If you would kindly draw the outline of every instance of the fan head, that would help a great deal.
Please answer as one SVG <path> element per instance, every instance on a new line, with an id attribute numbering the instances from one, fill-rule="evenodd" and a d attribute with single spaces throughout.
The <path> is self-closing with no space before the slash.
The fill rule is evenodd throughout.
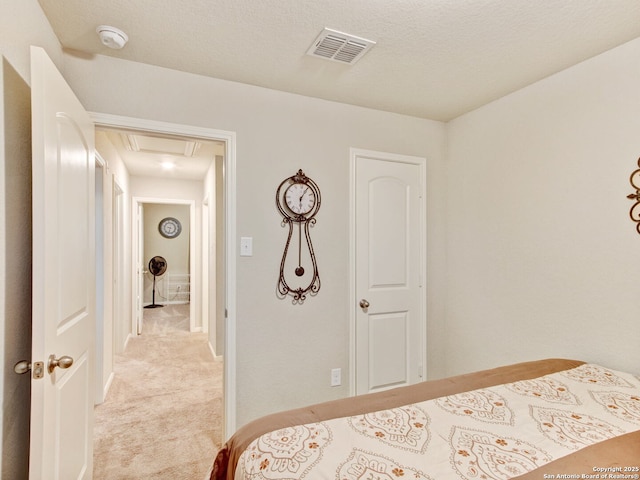
<path id="1" fill-rule="evenodd" d="M 165 259 L 161 256 L 154 256 L 149 262 L 148 268 L 150 272 L 155 276 L 161 275 L 165 273 L 167 268 L 167 263 Z"/>

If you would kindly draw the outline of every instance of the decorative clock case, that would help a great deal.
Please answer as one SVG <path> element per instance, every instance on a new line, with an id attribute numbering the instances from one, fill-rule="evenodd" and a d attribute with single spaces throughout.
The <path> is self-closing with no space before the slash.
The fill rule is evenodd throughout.
<path id="1" fill-rule="evenodd" d="M 300 169 L 296 174 L 283 180 L 278 187 L 276 193 L 276 205 L 282 217 L 282 225 L 289 227 L 288 234 L 281 261 L 278 285 L 278 292 L 283 296 L 292 295 L 294 303 L 302 303 L 306 298 L 307 294 L 316 295 L 320 288 L 320 280 L 317 263 L 310 234 L 310 228 L 316 224 L 316 218 L 321 202 L 320 190 L 316 183 Z M 298 250 L 293 252 L 294 257 L 288 258 L 292 243 Z M 296 281 L 296 286 L 291 285 Z"/>

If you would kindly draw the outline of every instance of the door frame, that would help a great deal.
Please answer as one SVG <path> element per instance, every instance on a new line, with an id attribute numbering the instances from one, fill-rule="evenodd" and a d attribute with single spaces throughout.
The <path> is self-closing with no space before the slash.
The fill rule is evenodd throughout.
<path id="1" fill-rule="evenodd" d="M 225 297 L 227 315 L 225 321 L 225 352 L 223 388 L 224 430 L 223 436 L 225 440 L 236 431 L 236 244 L 236 132 L 179 124 L 94 112 L 88 112 L 96 127 L 123 129 L 132 129 L 140 131 L 199 138 L 224 142 L 226 146 L 224 161 L 225 255 L 225 277 L 226 282 Z"/>
<path id="2" fill-rule="evenodd" d="M 120 318 L 124 315 L 125 307 L 124 301 L 125 293 L 123 278 L 126 267 L 124 251 L 124 220 L 126 217 L 124 213 L 124 191 L 114 173 L 111 174 L 112 182 L 112 263 L 111 267 L 112 271 L 112 291 L 113 295 L 112 306 L 113 318 Z M 117 353 L 122 353 L 120 347 L 125 345 L 126 337 L 122 330 L 122 322 L 117 322 L 113 321 L 113 335 L 114 341 L 112 347 L 112 357 Z M 113 370 L 105 388 L 105 396 L 113 377 Z"/>
<path id="3" fill-rule="evenodd" d="M 426 245 L 427 241 L 426 218 L 427 207 L 426 200 L 426 171 L 427 163 L 426 158 L 392 153 L 375 151 L 357 148 L 350 148 L 349 207 L 349 317 L 349 396 L 356 396 L 356 366 L 357 362 L 356 351 L 357 339 L 356 320 L 358 305 L 356 286 L 356 162 L 358 157 L 367 157 L 385 161 L 414 164 L 419 166 L 421 171 L 421 183 L 423 187 L 421 202 L 421 210 L 423 217 L 419 226 L 421 239 L 420 252 L 421 263 L 420 268 L 420 275 L 422 287 L 420 291 L 420 301 L 422 305 L 420 322 L 423 342 L 421 351 L 423 380 L 426 380 L 427 364 L 427 341 L 426 334 L 427 330 L 426 285 L 427 264 L 426 257 L 427 250 Z"/>
<path id="4" fill-rule="evenodd" d="M 107 174 L 107 164 L 100 154 L 95 150 L 95 172 L 94 176 L 95 188 L 95 260 L 96 264 L 95 271 L 96 301 L 95 358 L 96 380 L 95 404 L 103 404 L 106 394 L 104 387 L 106 381 L 104 377 L 104 367 L 106 356 L 104 349 L 105 343 L 105 318 L 107 318 L 110 307 L 105 303 L 106 299 L 107 274 L 105 260 L 105 255 L 107 251 L 107 246 L 105 229 L 107 225 L 105 215 L 105 189 Z"/>
<path id="5" fill-rule="evenodd" d="M 208 333 L 209 329 L 210 301 L 210 296 L 209 291 L 212 284 L 210 281 L 211 273 L 211 268 L 209 257 L 210 227 L 209 204 L 209 197 L 207 193 L 202 201 L 201 220 L 201 238 L 202 250 L 201 261 L 203 265 L 201 283 L 201 290 L 202 296 L 201 301 L 202 333 Z"/>

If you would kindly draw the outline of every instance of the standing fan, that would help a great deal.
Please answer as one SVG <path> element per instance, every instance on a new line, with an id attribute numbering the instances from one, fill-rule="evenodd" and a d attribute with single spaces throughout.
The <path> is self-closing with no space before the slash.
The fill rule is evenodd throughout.
<path id="1" fill-rule="evenodd" d="M 148 268 L 150 273 L 153 275 L 153 285 L 152 304 L 144 307 L 145 308 L 156 308 L 163 307 L 163 305 L 157 304 L 155 303 L 156 283 L 156 277 L 161 275 L 165 273 L 167 268 L 167 263 L 165 259 L 161 256 L 154 256 L 149 262 Z"/>

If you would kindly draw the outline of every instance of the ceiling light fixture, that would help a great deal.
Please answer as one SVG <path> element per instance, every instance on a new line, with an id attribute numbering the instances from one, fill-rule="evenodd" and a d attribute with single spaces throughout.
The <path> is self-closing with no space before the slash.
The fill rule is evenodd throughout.
<path id="1" fill-rule="evenodd" d="M 96 31 L 99 36 L 101 43 L 109 48 L 116 49 L 120 49 L 124 47 L 128 41 L 128 37 L 126 33 L 119 29 L 114 27 L 105 25 L 100 25 L 102 26 L 97 27 Z"/>
<path id="2" fill-rule="evenodd" d="M 163 161 L 161 164 L 163 170 L 167 171 L 171 171 L 172 170 L 176 167 L 175 163 L 174 163 L 170 161 Z"/>

